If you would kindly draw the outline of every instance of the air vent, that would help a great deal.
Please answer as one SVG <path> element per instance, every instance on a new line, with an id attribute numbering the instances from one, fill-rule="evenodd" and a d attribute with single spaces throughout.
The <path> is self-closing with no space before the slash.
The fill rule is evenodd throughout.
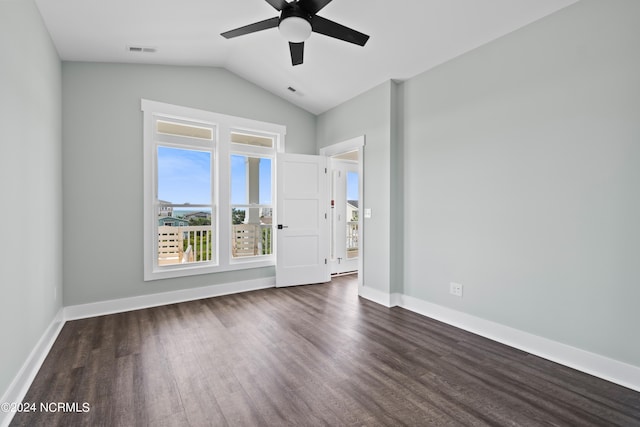
<path id="1" fill-rule="evenodd" d="M 157 49 L 153 47 L 135 46 L 128 46 L 127 48 L 129 52 L 142 53 L 154 53 L 158 50 Z"/>

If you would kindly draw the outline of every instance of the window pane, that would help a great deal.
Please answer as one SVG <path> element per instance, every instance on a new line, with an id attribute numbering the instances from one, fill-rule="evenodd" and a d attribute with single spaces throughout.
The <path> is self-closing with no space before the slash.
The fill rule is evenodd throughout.
<path id="1" fill-rule="evenodd" d="M 159 146 L 157 151 L 158 179 L 158 199 L 166 204 L 194 204 L 211 205 L 211 153 L 209 152 L 186 149 L 182 149 Z"/>
<path id="2" fill-rule="evenodd" d="M 236 205 L 249 204 L 253 204 L 268 205 L 272 204 L 272 160 L 268 158 L 252 157 L 235 154 L 231 156 L 231 203 Z"/>
<path id="3" fill-rule="evenodd" d="M 212 222 L 212 210 L 208 208 L 195 210 L 179 209 L 173 209 L 171 215 L 167 215 L 165 208 L 161 206 L 157 210 L 158 230 L 158 265 L 162 266 L 169 265 L 202 262 L 207 262 L 214 259 L 213 246 L 213 230 L 211 226 Z"/>
<path id="4" fill-rule="evenodd" d="M 264 147 L 273 148 L 274 142 L 272 137 L 259 136 L 255 135 L 232 132 L 231 135 L 231 142 L 239 144 Z"/>
<path id="5" fill-rule="evenodd" d="M 213 128 L 208 128 L 162 121 L 158 120 L 157 123 L 157 132 L 163 134 L 179 136 L 183 136 L 208 140 L 212 140 L 213 134 Z"/>
<path id="6" fill-rule="evenodd" d="M 259 177 L 260 175 L 259 184 L 259 204 L 272 204 L 272 190 L 271 186 L 272 180 L 272 160 L 268 158 L 260 158 Z"/>
<path id="7" fill-rule="evenodd" d="M 231 204 L 248 204 L 247 185 L 247 170 L 246 157 L 238 155 L 231 155 Z"/>
<path id="8" fill-rule="evenodd" d="M 158 266 L 214 261 L 212 219 L 211 196 L 211 153 L 204 151 L 157 146 L 158 182 L 158 205 L 157 209 L 158 231 Z M 196 205 L 206 205 L 192 208 L 178 205 Z"/>
<path id="9" fill-rule="evenodd" d="M 268 255 L 272 253 L 272 208 L 232 208 L 231 216 L 232 226 L 232 240 L 231 245 L 233 258 L 238 258 L 252 256 Z"/>

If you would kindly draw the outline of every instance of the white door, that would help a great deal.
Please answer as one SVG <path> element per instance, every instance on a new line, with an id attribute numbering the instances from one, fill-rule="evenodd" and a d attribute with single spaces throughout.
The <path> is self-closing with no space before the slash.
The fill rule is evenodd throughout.
<path id="1" fill-rule="evenodd" d="M 328 282 L 331 278 L 328 264 L 329 248 L 328 204 L 326 158 L 321 156 L 282 153 L 277 155 L 277 223 L 276 228 L 277 236 L 276 287 Z"/>

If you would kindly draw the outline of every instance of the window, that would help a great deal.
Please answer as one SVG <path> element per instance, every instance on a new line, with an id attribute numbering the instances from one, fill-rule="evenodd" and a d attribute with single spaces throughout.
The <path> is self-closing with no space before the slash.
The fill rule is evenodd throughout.
<path id="1" fill-rule="evenodd" d="M 231 241 L 233 258 L 241 258 L 268 255 L 272 254 L 272 219 L 273 215 L 272 196 L 272 183 L 273 179 L 271 158 L 244 155 L 240 154 L 231 154 L 231 224 L 232 236 Z"/>
<path id="2" fill-rule="evenodd" d="M 252 146 L 272 148 L 274 147 L 274 142 L 273 138 L 264 135 L 254 134 L 250 134 L 238 132 L 233 132 L 231 135 L 231 142 L 235 144 L 239 144 Z"/>
<path id="3" fill-rule="evenodd" d="M 162 216 L 167 204 L 172 208 L 171 217 L 177 220 L 165 220 L 163 226 L 158 229 L 158 237 L 173 231 L 176 235 L 175 243 L 168 253 L 159 252 L 158 259 L 159 265 L 183 264 L 197 262 L 209 262 L 216 259 L 212 244 L 215 240 L 213 235 L 216 229 L 211 225 L 215 223 L 212 186 L 212 178 L 213 144 L 208 150 L 192 148 L 177 148 L 165 145 L 158 140 L 156 161 L 157 169 L 158 218 Z M 158 132 L 166 122 L 157 121 Z M 159 237 L 159 249 L 165 244 Z M 190 141 L 183 141 L 184 146 L 188 147 Z M 167 231 L 166 227 L 175 227 Z M 179 125 L 186 130 L 186 125 Z"/>
<path id="4" fill-rule="evenodd" d="M 274 265 L 273 216 L 274 161 L 276 152 L 283 149 L 285 127 L 277 125 L 150 101 L 142 100 L 144 122 L 144 279 L 149 280 Z"/>

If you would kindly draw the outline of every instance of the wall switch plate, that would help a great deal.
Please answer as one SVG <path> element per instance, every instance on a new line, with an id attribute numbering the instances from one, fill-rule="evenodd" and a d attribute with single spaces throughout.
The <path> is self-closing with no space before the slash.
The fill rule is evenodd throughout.
<path id="1" fill-rule="evenodd" d="M 371 209 L 369 208 L 365 208 L 364 211 L 364 218 L 371 218 L 372 212 L 371 214 Z"/>
<path id="2" fill-rule="evenodd" d="M 452 282 L 450 284 L 450 293 L 453 295 L 460 297 L 462 297 L 463 291 L 463 286 L 464 285 Z"/>

